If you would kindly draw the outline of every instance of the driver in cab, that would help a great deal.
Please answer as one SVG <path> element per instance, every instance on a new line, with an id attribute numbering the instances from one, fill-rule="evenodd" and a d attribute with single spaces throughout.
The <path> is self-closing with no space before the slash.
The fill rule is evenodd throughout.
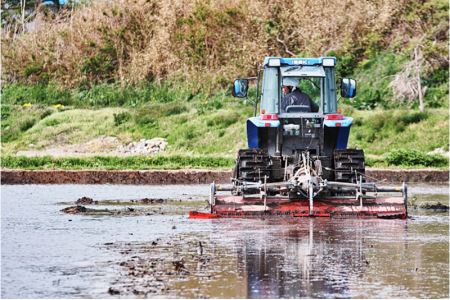
<path id="1" fill-rule="evenodd" d="M 317 104 L 313 101 L 311 99 L 307 94 L 302 92 L 298 87 L 299 81 L 295 78 L 287 77 L 283 79 L 282 91 L 284 95 L 281 104 L 282 112 L 318 112 L 319 108 Z"/>

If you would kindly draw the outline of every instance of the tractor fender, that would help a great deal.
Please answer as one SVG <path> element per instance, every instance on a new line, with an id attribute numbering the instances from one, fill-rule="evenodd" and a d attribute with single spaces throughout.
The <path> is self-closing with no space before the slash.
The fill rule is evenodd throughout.
<path id="1" fill-rule="evenodd" d="M 261 120 L 260 117 L 253 117 L 248 119 L 247 120 L 247 135 L 248 147 L 251 148 L 259 148 L 260 145 L 259 140 L 259 135 L 258 128 L 277 128 L 281 125 L 279 120 Z"/>
<path id="2" fill-rule="evenodd" d="M 344 119 L 342 120 L 324 120 L 324 125 L 325 127 L 334 128 L 338 128 L 337 136 L 336 145 L 335 144 L 336 149 L 346 149 L 347 147 L 351 125 L 352 125 L 353 118 L 349 117 L 344 117 Z"/>
<path id="3" fill-rule="evenodd" d="M 353 121 L 353 118 L 349 117 L 343 117 L 343 120 L 324 120 L 324 126 L 329 127 L 350 127 Z"/>

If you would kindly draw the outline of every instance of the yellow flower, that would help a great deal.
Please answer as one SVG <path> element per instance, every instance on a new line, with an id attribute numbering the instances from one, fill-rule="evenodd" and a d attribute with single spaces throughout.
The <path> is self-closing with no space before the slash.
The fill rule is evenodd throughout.
<path id="1" fill-rule="evenodd" d="M 30 103 L 25 103 L 21 106 L 24 108 L 28 108 L 32 107 L 32 104 Z"/>
<path id="2" fill-rule="evenodd" d="M 51 106 L 56 109 L 60 109 L 64 108 L 64 105 L 60 104 L 56 104 Z"/>

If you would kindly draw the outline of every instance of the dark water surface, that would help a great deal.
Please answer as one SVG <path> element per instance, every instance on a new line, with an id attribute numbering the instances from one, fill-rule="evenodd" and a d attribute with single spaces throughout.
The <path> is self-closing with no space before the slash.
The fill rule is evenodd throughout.
<path id="1" fill-rule="evenodd" d="M 404 220 L 348 220 L 323 218 L 287 220 L 280 219 L 250 220 L 242 219 L 188 220 L 187 215 L 188 210 L 204 208 L 208 193 L 208 185 L 177 186 L 80 185 L 2 185 L 1 190 L 1 298 L 78 298 L 141 297 L 190 298 L 204 297 L 227 298 L 409 298 L 449 298 L 449 223 L 448 212 L 421 210 L 411 210 L 412 219 Z M 96 200 L 122 200 L 148 197 L 178 199 L 183 200 L 149 205 L 100 205 L 104 208 L 146 213 L 125 215 L 68 215 L 59 211 L 83 196 L 88 196 Z M 410 187 L 411 196 L 443 199 L 448 192 L 447 187 L 433 186 Z"/>

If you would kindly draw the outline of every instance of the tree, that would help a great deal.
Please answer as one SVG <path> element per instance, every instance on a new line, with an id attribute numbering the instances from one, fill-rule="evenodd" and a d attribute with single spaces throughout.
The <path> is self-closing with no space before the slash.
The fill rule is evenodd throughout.
<path id="1" fill-rule="evenodd" d="M 423 99 L 427 91 L 427 87 L 422 87 L 421 77 L 421 73 L 423 69 L 427 63 L 424 58 L 421 50 L 422 46 L 420 44 L 415 47 L 411 56 L 411 60 L 405 64 L 401 72 L 395 75 L 394 80 L 389 84 L 393 90 L 394 98 L 401 101 L 413 102 L 419 100 L 419 108 L 420 112 L 424 112 L 425 108 Z"/>

